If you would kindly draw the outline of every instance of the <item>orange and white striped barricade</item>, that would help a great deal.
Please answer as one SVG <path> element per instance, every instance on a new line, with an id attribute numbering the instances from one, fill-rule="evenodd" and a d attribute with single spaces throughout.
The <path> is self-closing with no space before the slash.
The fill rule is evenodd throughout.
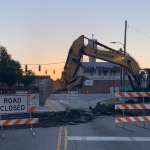
<path id="1" fill-rule="evenodd" d="M 4 140 L 5 134 L 4 136 L 3 126 L 14 125 L 28 124 L 26 125 L 31 124 L 38 124 L 38 118 L 27 118 L 25 119 L 14 119 L 4 120 L 0 120 L 0 125 L 2 128 L 2 137 Z"/>
<path id="2" fill-rule="evenodd" d="M 37 100 L 39 98 L 39 94 L 27 94 L 28 102 L 28 107 L 29 107 L 28 111 L 30 114 L 30 118 L 32 118 L 31 112 L 32 113 L 34 110 L 35 112 L 36 106 L 31 106 L 30 108 L 30 101 Z M 30 129 L 33 135 L 34 137 L 35 135 L 35 134 L 33 130 L 33 125 L 31 122 L 31 128 Z"/>
<path id="3" fill-rule="evenodd" d="M 29 107 L 28 111 L 30 114 L 30 118 L 32 118 L 31 112 L 35 111 L 36 107 L 37 106 L 34 106 L 30 107 L 30 102 L 34 100 L 38 100 L 39 96 L 39 94 L 27 94 L 28 102 L 28 107 Z M 30 128 L 33 135 L 34 137 L 35 135 L 35 134 L 33 130 L 33 125 L 31 122 L 31 128 Z"/>
<path id="4" fill-rule="evenodd" d="M 38 100 L 39 96 L 39 94 L 27 94 L 28 102 L 28 107 L 29 107 L 28 111 L 30 114 L 30 118 L 32 118 L 31 112 L 32 113 L 34 110 L 35 112 L 36 106 L 31 106 L 30 108 L 30 101 L 31 103 L 34 99 L 34 101 L 37 100 Z M 31 128 L 30 129 L 33 135 L 34 137 L 35 135 L 35 134 L 33 130 L 33 125 L 31 122 Z"/>
<path id="5" fill-rule="evenodd" d="M 28 100 L 37 100 L 39 98 L 39 94 L 28 94 Z"/>
<path id="6" fill-rule="evenodd" d="M 3 126 L 13 125 L 26 124 L 31 124 L 31 131 L 34 137 L 35 135 L 35 133 L 33 131 L 33 124 L 37 124 L 38 122 L 38 118 L 32 118 L 31 113 L 32 112 L 36 109 L 36 106 L 29 107 L 28 102 L 28 100 L 27 95 L 0 95 L 0 124 L 2 132 L 2 138 L 6 137 L 5 136 L 3 128 Z M 14 119 L 2 120 L 1 114 L 2 115 L 3 113 L 3 115 L 10 114 L 15 113 L 13 114 L 22 113 L 26 113 L 29 112 L 30 114 L 30 118 Z"/>
<path id="7" fill-rule="evenodd" d="M 14 125 L 27 124 L 31 124 L 31 128 L 30 128 L 33 135 L 34 137 L 35 135 L 35 134 L 33 130 L 33 124 L 38 124 L 39 122 L 38 118 L 32 118 L 31 113 L 31 112 L 35 111 L 37 107 L 35 106 L 33 106 L 29 108 L 28 111 L 30 114 L 30 118 L 20 119 L 14 119 L 2 120 L 1 118 L 1 114 L 0 117 L 0 124 L 2 132 L 2 136 L 3 140 L 5 136 L 4 133 L 3 126 Z"/>
<path id="8" fill-rule="evenodd" d="M 143 97 L 143 103 L 139 104 L 125 104 L 125 100 L 123 98 L 123 104 L 116 104 L 115 107 L 116 110 L 123 110 L 123 117 L 119 117 L 115 118 L 116 123 L 123 123 L 123 126 L 116 125 L 118 126 L 126 129 L 131 130 L 131 129 L 126 128 L 125 125 L 126 122 L 143 122 L 143 126 L 139 126 L 145 128 L 145 123 L 146 121 L 150 121 L 150 116 L 145 116 L 145 111 L 146 109 L 150 109 L 150 104 L 144 104 L 144 97 L 150 97 L 150 92 L 116 92 L 115 95 L 117 97 L 124 97 L 122 98 L 129 97 Z M 143 109 L 143 116 L 126 117 L 125 116 L 124 110 L 129 110 L 132 109 L 136 109 L 134 110 Z"/>
<path id="9" fill-rule="evenodd" d="M 34 124 L 32 123 L 37 124 L 38 122 L 38 118 L 26 118 L 24 119 L 14 119 L 4 120 L 0 120 L 0 125 L 3 126 L 14 125 L 27 124 Z"/>

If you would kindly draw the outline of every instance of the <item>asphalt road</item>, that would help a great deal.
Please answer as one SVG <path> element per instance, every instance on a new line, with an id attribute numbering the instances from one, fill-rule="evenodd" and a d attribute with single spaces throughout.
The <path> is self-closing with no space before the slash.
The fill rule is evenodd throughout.
<path id="1" fill-rule="evenodd" d="M 74 108 L 89 109 L 89 106 L 95 107 L 97 103 L 98 102 L 108 99 L 110 99 L 114 97 L 114 95 L 112 94 L 79 94 L 77 95 L 77 99 L 72 99 L 68 97 L 68 94 L 53 94 L 47 99 L 46 106 L 50 106 L 50 109 L 56 111 L 65 111 L 67 107 L 68 108 L 72 109 Z"/>
<path id="2" fill-rule="evenodd" d="M 35 111 L 65 111 L 67 107 L 68 108 L 72 109 L 74 108 L 89 109 L 89 106 L 95 107 L 97 103 L 104 100 L 113 98 L 115 96 L 112 94 L 79 94 L 77 95 L 77 99 L 74 99 L 68 98 L 68 94 L 53 94 L 49 96 L 45 104 L 45 107 L 39 107 L 38 94 L 37 96 L 37 100 L 33 100 L 29 102 L 30 104 L 30 106 L 37 106 L 37 110 Z"/>
<path id="3" fill-rule="evenodd" d="M 150 139 L 149 135 L 150 135 L 149 130 L 138 127 L 133 124 L 126 124 L 126 128 L 127 127 L 134 130 L 130 131 L 116 126 L 115 118 L 111 116 L 102 116 L 95 119 L 91 122 L 83 124 L 63 126 L 59 127 L 43 128 L 34 128 L 35 137 L 31 134 L 30 129 L 25 129 L 5 130 L 5 139 L 0 138 L 0 149 L 3 150 L 40 150 L 121 150 L 150 150 Z M 147 124 L 148 127 L 150 124 Z"/>
<path id="4" fill-rule="evenodd" d="M 6 130 L 4 131 L 5 135 L 5 139 L 0 138 L 0 150 L 59 150 L 121 150 L 150 150 L 150 130 L 146 129 L 136 126 L 136 123 L 125 123 L 125 127 L 133 130 L 131 131 L 117 126 L 115 125 L 119 125 L 115 122 L 115 116 L 99 116 L 92 121 L 88 123 L 81 124 L 75 125 L 70 125 L 54 127 L 46 128 L 34 128 L 35 138 L 31 133 L 30 129 L 22 129 Z M 77 100 L 67 100 L 66 95 L 57 95 L 53 94 L 48 98 L 46 106 L 42 108 L 38 107 L 37 111 L 57 111 L 64 110 L 68 107 L 73 107 L 77 108 L 81 107 L 88 108 L 89 104 L 95 106 L 96 103 L 104 99 L 107 99 L 113 95 L 109 95 L 111 94 L 105 95 L 86 95 L 84 94 L 79 96 Z M 38 101 L 30 101 L 30 105 L 38 105 Z M 148 128 L 150 127 L 150 123 L 146 121 L 146 127 Z M 137 124 L 143 125 L 141 121 Z M 118 124 L 121 125 L 123 124 Z"/>

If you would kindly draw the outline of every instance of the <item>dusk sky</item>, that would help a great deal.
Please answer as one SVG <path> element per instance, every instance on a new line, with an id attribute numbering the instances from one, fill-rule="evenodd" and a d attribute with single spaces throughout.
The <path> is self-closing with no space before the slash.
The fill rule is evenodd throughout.
<path id="1" fill-rule="evenodd" d="M 93 33 L 94 36 L 99 42 L 118 50 L 123 45 L 119 44 L 112 44 L 109 42 L 114 41 L 124 43 L 124 37 L 125 21 L 126 19 L 128 24 L 127 33 L 127 52 L 133 56 L 139 63 L 142 68 L 150 67 L 150 16 L 150 1 L 148 0 L 77 0 L 0 0 L 0 45 L 5 46 L 9 54 L 11 54 L 13 59 L 21 63 L 23 69 L 25 68 L 24 64 L 28 64 L 28 68 L 34 71 L 38 75 L 45 75 L 45 71 L 47 68 L 48 74 L 54 79 L 60 78 L 61 71 L 63 70 L 64 63 L 60 62 L 65 62 L 68 54 L 68 51 L 73 41 L 81 35 L 84 35 L 91 38 Z M 41 64 L 41 72 L 38 71 L 38 65 Z M 54 69 L 55 69 L 56 74 L 52 74 Z M 49 64 L 51 63 L 60 63 L 58 64 Z M 84 61 L 88 61 L 85 57 Z M 37 65 L 29 65 L 31 64 L 37 64 Z"/>

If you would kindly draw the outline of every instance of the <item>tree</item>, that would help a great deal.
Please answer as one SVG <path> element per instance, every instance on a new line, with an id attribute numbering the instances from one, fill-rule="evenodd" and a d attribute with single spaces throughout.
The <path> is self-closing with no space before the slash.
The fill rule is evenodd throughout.
<path id="1" fill-rule="evenodd" d="M 27 72 L 25 72 L 24 70 L 23 75 L 21 78 L 20 82 L 24 84 L 25 88 L 28 89 L 28 87 L 31 83 L 32 85 L 33 80 L 34 82 L 35 77 L 35 73 L 31 70 L 27 70 Z"/>
<path id="2" fill-rule="evenodd" d="M 22 71 L 20 63 L 17 61 L 11 60 L 9 63 L 10 66 L 8 67 L 11 68 L 7 70 L 8 74 L 8 75 L 7 82 L 6 80 L 7 85 L 12 86 L 18 81 L 21 79 L 22 75 Z"/>
<path id="3" fill-rule="evenodd" d="M 0 47 L 0 83 L 5 84 L 6 84 L 11 87 L 18 81 L 19 81 L 22 75 L 22 71 L 21 66 L 19 62 L 20 61 L 16 61 L 12 59 L 10 53 L 9 55 L 5 47 L 1 46 Z"/>

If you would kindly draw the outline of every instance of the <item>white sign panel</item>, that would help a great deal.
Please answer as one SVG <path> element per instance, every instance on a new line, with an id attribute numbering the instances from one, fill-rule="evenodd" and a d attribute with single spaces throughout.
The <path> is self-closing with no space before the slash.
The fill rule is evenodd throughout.
<path id="1" fill-rule="evenodd" d="M 1 95 L 0 98 L 0 114 L 3 113 L 7 114 L 10 113 L 20 113 L 27 112 L 28 110 L 28 106 L 27 95 Z"/>
<path id="2" fill-rule="evenodd" d="M 85 80 L 84 83 L 84 85 L 89 86 L 93 86 L 93 80 Z"/>

